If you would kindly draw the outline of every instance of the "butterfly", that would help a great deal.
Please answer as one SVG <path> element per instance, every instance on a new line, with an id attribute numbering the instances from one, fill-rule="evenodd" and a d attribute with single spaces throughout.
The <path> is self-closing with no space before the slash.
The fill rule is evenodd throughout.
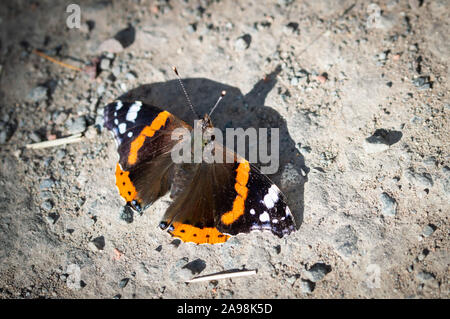
<path id="1" fill-rule="evenodd" d="M 244 158 L 218 142 L 214 138 L 212 121 L 210 116 L 225 94 L 223 91 L 221 96 L 209 114 L 198 120 L 195 127 L 202 132 L 202 148 L 209 147 L 213 153 L 223 157 L 224 161 L 179 163 L 173 160 L 172 150 L 184 141 L 172 137 L 174 132 L 181 129 L 192 135 L 194 128 L 167 111 L 140 101 L 115 101 L 105 106 L 104 117 L 105 127 L 112 132 L 117 143 L 117 149 L 119 156 L 115 174 L 117 186 L 121 197 L 125 199 L 127 205 L 136 211 L 142 212 L 154 202 L 169 192 L 173 201 L 165 213 L 159 227 L 185 242 L 216 244 L 226 242 L 231 236 L 256 230 L 268 230 L 280 238 L 296 230 L 295 220 L 286 202 L 286 198 L 277 186 L 266 176 Z M 177 76 L 191 108 L 195 112 L 179 76 Z"/>

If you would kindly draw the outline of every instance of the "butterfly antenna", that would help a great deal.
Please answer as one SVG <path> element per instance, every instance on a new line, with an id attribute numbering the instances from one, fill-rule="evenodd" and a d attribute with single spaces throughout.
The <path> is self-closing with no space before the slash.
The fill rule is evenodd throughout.
<path id="1" fill-rule="evenodd" d="M 226 92 L 224 89 L 221 93 L 221 94 L 217 101 L 211 110 L 209 114 L 210 117 L 211 115 L 214 111 L 222 99 L 226 94 Z"/>
<path id="2" fill-rule="evenodd" d="M 195 110 L 187 92 L 179 74 L 176 67 L 174 66 L 173 65 L 173 70 L 177 76 L 179 82 L 181 86 L 185 96 L 190 108 L 195 115 L 200 119 L 202 119 L 201 118 L 197 112 Z"/>

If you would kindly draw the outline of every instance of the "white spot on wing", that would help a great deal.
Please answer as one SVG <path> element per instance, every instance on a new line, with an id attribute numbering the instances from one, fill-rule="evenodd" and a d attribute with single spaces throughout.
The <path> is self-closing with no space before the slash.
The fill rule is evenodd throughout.
<path id="1" fill-rule="evenodd" d="M 130 106 L 130 108 L 127 113 L 126 118 L 127 121 L 134 122 L 137 117 L 137 115 L 141 108 L 143 102 L 137 101 Z"/>
<path id="2" fill-rule="evenodd" d="M 254 209 L 250 209 L 250 212 L 253 216 L 255 214 L 255 210 Z"/>
<path id="3" fill-rule="evenodd" d="M 116 109 L 115 107 L 116 111 L 121 109 L 123 105 L 122 101 L 118 100 L 117 102 L 116 100 Z"/>
<path id="4" fill-rule="evenodd" d="M 290 216 L 291 215 L 291 211 L 290 211 L 289 207 L 286 207 L 286 211 L 285 209 L 286 213 L 286 216 Z"/>
<path id="5" fill-rule="evenodd" d="M 130 137 L 134 136 L 133 135 L 133 132 L 129 131 L 131 132 L 128 132 L 127 136 Z"/>
<path id="6" fill-rule="evenodd" d="M 119 132 L 120 134 L 124 134 L 126 130 L 126 123 L 120 123 L 118 126 Z"/>
<path id="7" fill-rule="evenodd" d="M 274 207 L 274 203 L 271 196 L 268 194 L 264 196 L 264 203 L 267 208 L 270 209 Z"/>
<path id="8" fill-rule="evenodd" d="M 265 212 L 260 215 L 259 218 L 261 222 L 268 222 L 270 220 L 270 216 L 269 215 L 266 210 Z"/>

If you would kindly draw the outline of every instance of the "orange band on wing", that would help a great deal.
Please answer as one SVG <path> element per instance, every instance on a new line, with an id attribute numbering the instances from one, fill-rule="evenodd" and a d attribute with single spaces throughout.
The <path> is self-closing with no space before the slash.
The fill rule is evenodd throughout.
<path id="1" fill-rule="evenodd" d="M 139 149 L 143 146 L 146 138 L 148 137 L 152 137 L 155 133 L 157 131 L 163 126 L 164 126 L 167 120 L 171 115 L 168 111 L 163 111 L 158 114 L 156 118 L 152 121 L 151 125 L 144 128 L 136 139 L 133 140 L 130 146 L 130 152 L 128 158 L 128 164 L 131 165 L 135 164 L 137 162 L 138 154 Z"/>
<path id="2" fill-rule="evenodd" d="M 237 171 L 235 188 L 237 195 L 234 201 L 232 210 L 227 212 L 222 215 L 221 220 L 223 224 L 228 225 L 232 224 L 235 221 L 242 215 L 244 214 L 245 208 L 245 201 L 247 197 L 248 191 L 247 185 L 249 177 L 250 167 L 249 161 L 245 161 L 241 162 L 236 170 Z"/>
<path id="3" fill-rule="evenodd" d="M 225 235 L 220 232 L 214 227 L 207 227 L 199 228 L 188 224 L 184 224 L 179 222 L 175 222 L 171 225 L 175 228 L 169 232 L 174 236 L 179 238 L 185 242 L 193 242 L 199 244 L 207 243 L 210 244 L 223 243 L 227 241 L 230 237 L 229 235 Z"/>
<path id="4" fill-rule="evenodd" d="M 137 200 L 137 192 L 134 186 L 129 177 L 129 172 L 127 171 L 123 171 L 120 166 L 121 165 L 117 164 L 116 169 L 116 184 L 119 190 L 120 195 L 128 202 L 130 202 L 133 200 Z"/>

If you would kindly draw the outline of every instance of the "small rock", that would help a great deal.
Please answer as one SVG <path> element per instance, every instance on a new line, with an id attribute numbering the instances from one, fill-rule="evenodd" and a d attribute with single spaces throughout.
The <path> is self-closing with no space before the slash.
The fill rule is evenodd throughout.
<path id="1" fill-rule="evenodd" d="M 298 30 L 299 24 L 294 22 L 290 22 L 290 23 L 284 26 L 283 28 L 283 32 L 287 35 L 291 35 L 295 33 L 298 33 Z"/>
<path id="2" fill-rule="evenodd" d="M 7 136 L 6 131 L 0 131 L 0 144 L 4 144 L 6 142 L 7 138 Z"/>
<path id="3" fill-rule="evenodd" d="M 128 79 L 126 80 L 132 81 L 136 80 L 137 77 L 135 73 L 131 71 L 129 73 L 128 71 L 125 75 L 125 77 Z"/>
<path id="4" fill-rule="evenodd" d="M 127 48 L 133 44 L 135 40 L 135 36 L 136 32 L 134 27 L 130 25 L 128 27 L 119 31 L 114 37 L 114 39 L 118 41 L 121 45 L 123 48 Z M 112 51 L 107 51 L 110 52 Z"/>
<path id="5" fill-rule="evenodd" d="M 430 280 L 435 279 L 435 275 L 432 273 L 424 271 L 420 272 L 419 272 L 416 276 L 419 281 L 424 282 Z"/>
<path id="6" fill-rule="evenodd" d="M 323 263 L 316 263 L 306 272 L 306 276 L 310 281 L 314 283 L 319 281 L 321 280 L 332 270 L 330 266 Z"/>
<path id="7" fill-rule="evenodd" d="M 189 269 L 192 273 L 193 275 L 198 274 L 203 271 L 206 267 L 206 263 L 205 261 L 200 259 L 197 259 L 193 261 L 186 264 L 183 268 Z"/>
<path id="8" fill-rule="evenodd" d="M 338 229 L 335 236 L 334 240 L 337 246 L 337 250 L 341 253 L 346 256 L 350 256 L 357 252 L 358 250 L 357 244 L 358 240 L 357 234 L 353 227 L 349 225 L 347 225 Z"/>
<path id="9" fill-rule="evenodd" d="M 69 133 L 69 134 L 73 134 L 80 133 L 85 131 L 87 126 L 86 120 L 84 116 L 81 116 L 77 118 L 71 120 L 66 123 L 66 127 Z"/>
<path id="10" fill-rule="evenodd" d="M 418 261 L 422 261 L 427 257 L 430 252 L 428 249 L 424 249 L 418 256 L 417 259 Z"/>
<path id="11" fill-rule="evenodd" d="M 425 172 L 421 173 L 416 172 L 411 169 L 409 169 L 405 174 L 406 178 L 413 184 L 419 187 L 430 188 L 434 185 L 433 180 L 430 174 Z"/>
<path id="12" fill-rule="evenodd" d="M 234 47 L 236 51 L 242 51 L 248 49 L 251 43 L 251 36 L 248 34 L 246 34 L 235 40 Z"/>
<path id="13" fill-rule="evenodd" d="M 36 143 L 41 142 L 42 140 L 40 136 L 34 132 L 31 132 L 29 136 L 32 141 Z"/>
<path id="14" fill-rule="evenodd" d="M 422 234 L 424 237 L 428 237 L 432 235 L 436 229 L 436 226 L 431 224 L 430 224 L 426 226 L 425 226 L 422 232 Z"/>
<path id="15" fill-rule="evenodd" d="M 112 38 L 107 40 L 106 40 L 100 44 L 99 49 L 98 47 L 98 52 L 104 52 L 117 53 L 122 52 L 124 48 L 120 42 L 117 40 Z"/>
<path id="16" fill-rule="evenodd" d="M 129 280 L 129 278 L 125 278 L 121 280 L 118 285 L 120 287 L 118 288 L 123 288 L 128 284 Z"/>
<path id="17" fill-rule="evenodd" d="M 111 73 L 112 71 L 112 73 L 116 78 L 120 75 L 121 71 L 121 67 L 118 65 L 117 65 L 113 67 Z"/>
<path id="18" fill-rule="evenodd" d="M 120 209 L 120 214 L 119 218 L 127 223 L 132 223 L 133 221 L 133 216 L 134 214 L 132 209 L 128 206 L 122 206 Z"/>
<path id="19" fill-rule="evenodd" d="M 291 85 L 293 86 L 297 86 L 299 82 L 299 78 L 297 77 L 293 77 L 290 82 Z"/>
<path id="20" fill-rule="evenodd" d="M 51 188 L 55 183 L 53 179 L 46 179 L 42 181 L 39 186 L 40 189 L 43 190 Z"/>
<path id="21" fill-rule="evenodd" d="M 67 288 L 77 290 L 82 288 L 80 279 L 81 277 L 81 270 L 79 266 L 75 264 L 71 264 L 67 266 L 66 274 L 67 276 L 66 279 Z"/>
<path id="22" fill-rule="evenodd" d="M 419 88 L 419 90 L 425 90 L 431 88 L 431 84 L 429 76 L 420 76 L 412 81 L 415 86 Z"/>
<path id="23" fill-rule="evenodd" d="M 64 149 L 60 149 L 56 152 L 55 157 L 56 159 L 60 161 L 61 160 L 66 156 L 66 151 Z"/>
<path id="24" fill-rule="evenodd" d="M 110 68 L 111 62 L 109 59 L 105 58 L 101 59 L 100 65 L 100 69 L 103 70 L 108 70 Z"/>
<path id="25" fill-rule="evenodd" d="M 91 246 L 91 248 L 95 247 L 98 250 L 103 250 L 105 246 L 105 240 L 104 236 L 100 236 L 98 237 L 97 237 L 90 242 Z"/>
<path id="26" fill-rule="evenodd" d="M 316 76 L 317 81 L 318 81 L 322 84 L 323 84 L 327 81 L 327 77 L 328 78 L 326 74 L 323 74 Z"/>
<path id="27" fill-rule="evenodd" d="M 48 223 L 52 225 L 56 223 L 60 216 L 57 213 L 53 212 L 54 213 L 49 213 L 45 218 Z"/>
<path id="28" fill-rule="evenodd" d="M 28 101 L 35 102 L 39 102 L 47 98 L 47 96 L 48 88 L 44 86 L 37 86 L 30 91 L 27 97 L 28 99 Z"/>
<path id="29" fill-rule="evenodd" d="M 307 294 L 311 293 L 314 291 L 315 287 L 315 283 L 309 280 L 307 280 L 301 279 L 300 284 L 300 289 L 302 293 Z"/>
<path id="30" fill-rule="evenodd" d="M 50 211 L 53 207 L 53 205 L 51 201 L 46 201 L 41 204 L 41 208 L 46 211 Z"/>
<path id="31" fill-rule="evenodd" d="M 385 216 L 392 217 L 396 215 L 397 209 L 397 204 L 394 198 L 390 197 L 387 193 L 382 193 L 380 197 L 380 198 L 382 205 L 382 215 Z"/>
<path id="32" fill-rule="evenodd" d="M 176 248 L 178 248 L 181 243 L 181 240 L 179 239 L 174 239 L 170 244 L 174 246 Z"/>

